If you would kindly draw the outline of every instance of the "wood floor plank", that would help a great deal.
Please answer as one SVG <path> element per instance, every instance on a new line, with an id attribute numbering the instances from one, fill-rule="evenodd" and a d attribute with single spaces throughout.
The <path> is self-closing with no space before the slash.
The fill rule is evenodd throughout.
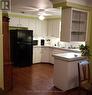
<path id="1" fill-rule="evenodd" d="M 49 64 L 36 64 L 34 65 L 33 65 L 29 67 L 24 67 L 20 68 L 16 67 L 13 68 L 13 89 L 6 94 L 9 95 L 78 95 L 78 90 L 74 89 L 76 90 L 71 91 L 68 93 L 67 94 L 60 90 L 54 87 L 53 80 L 53 74 L 54 70 L 53 69 L 53 65 Z M 85 95 L 85 93 L 81 94 L 84 95 Z"/>

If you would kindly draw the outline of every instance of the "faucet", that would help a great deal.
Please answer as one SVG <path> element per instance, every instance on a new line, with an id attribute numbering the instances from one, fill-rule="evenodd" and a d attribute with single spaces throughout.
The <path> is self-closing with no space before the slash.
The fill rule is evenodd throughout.
<path id="1" fill-rule="evenodd" d="M 72 49 L 73 49 L 73 46 L 71 45 L 67 48 Z"/>
<path id="2" fill-rule="evenodd" d="M 71 50 L 73 47 L 71 44 L 70 46 Z"/>
<path id="3" fill-rule="evenodd" d="M 57 46 L 60 47 L 60 43 L 58 42 L 57 41 Z"/>

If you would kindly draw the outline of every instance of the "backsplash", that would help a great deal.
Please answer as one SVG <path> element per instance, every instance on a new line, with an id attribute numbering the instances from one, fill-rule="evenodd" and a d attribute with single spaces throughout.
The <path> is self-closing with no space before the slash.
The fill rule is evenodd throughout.
<path id="1" fill-rule="evenodd" d="M 44 39 L 45 41 L 45 45 L 48 46 L 53 46 L 65 48 L 69 48 L 72 49 L 70 48 L 74 49 L 78 49 L 79 47 L 79 45 L 84 44 L 85 46 L 85 42 L 64 42 L 60 41 L 60 39 L 59 38 L 51 37 L 43 38 L 39 37 L 37 38 L 33 38 L 37 40 L 38 40 L 38 45 L 40 45 L 41 41 L 41 39 Z"/>

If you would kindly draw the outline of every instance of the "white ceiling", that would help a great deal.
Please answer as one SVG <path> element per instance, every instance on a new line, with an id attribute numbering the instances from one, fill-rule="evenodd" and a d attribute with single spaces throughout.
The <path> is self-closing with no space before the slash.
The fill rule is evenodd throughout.
<path id="1" fill-rule="evenodd" d="M 52 4 L 51 0 L 11 0 L 11 10 L 12 12 L 23 13 L 27 14 L 36 15 L 43 14 L 45 16 L 60 16 L 61 12 L 60 14 L 60 9 L 57 9 L 53 8 L 53 4 Z"/>
<path id="2" fill-rule="evenodd" d="M 92 6 L 92 0 L 11 0 L 11 11 L 14 12 L 28 14 L 38 16 L 39 14 L 43 14 L 45 16 L 60 16 L 61 15 L 61 11 L 62 10 L 58 9 L 53 8 L 53 6 L 52 1 L 53 3 L 58 2 L 65 2 L 65 1 L 77 3 L 87 5 L 87 4 Z"/>

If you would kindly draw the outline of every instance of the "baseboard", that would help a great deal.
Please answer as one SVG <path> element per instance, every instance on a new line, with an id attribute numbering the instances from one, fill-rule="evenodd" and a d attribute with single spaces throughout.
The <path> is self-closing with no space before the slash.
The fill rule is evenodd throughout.
<path id="1" fill-rule="evenodd" d="M 47 62 L 38 62 L 36 63 L 32 63 L 35 64 L 52 64 L 53 66 L 53 63 Z"/>
<path id="2" fill-rule="evenodd" d="M 6 95 L 5 91 L 1 88 L 0 89 L 0 95 Z"/>

